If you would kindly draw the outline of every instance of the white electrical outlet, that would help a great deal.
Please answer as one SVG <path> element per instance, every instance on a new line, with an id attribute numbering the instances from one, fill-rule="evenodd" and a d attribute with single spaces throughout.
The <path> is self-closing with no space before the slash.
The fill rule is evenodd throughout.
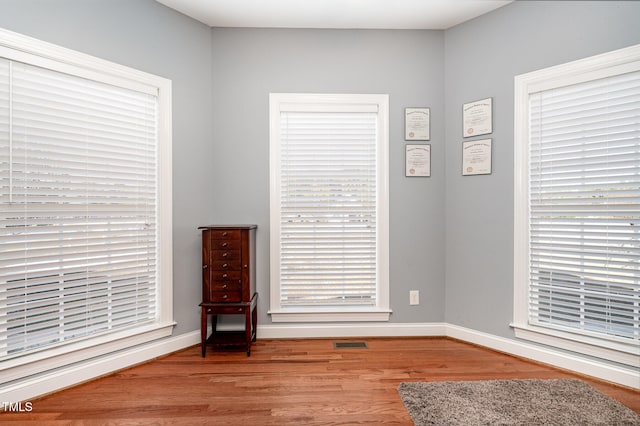
<path id="1" fill-rule="evenodd" d="M 419 305 L 419 290 L 411 290 L 410 293 L 410 305 Z"/>

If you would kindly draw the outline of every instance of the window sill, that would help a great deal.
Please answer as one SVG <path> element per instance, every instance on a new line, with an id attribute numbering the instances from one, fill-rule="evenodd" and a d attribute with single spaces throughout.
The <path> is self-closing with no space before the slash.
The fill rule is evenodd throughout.
<path id="1" fill-rule="evenodd" d="M 85 360 L 136 346 L 145 343 L 170 336 L 175 326 L 175 322 L 156 323 L 148 326 L 97 337 L 53 348 L 33 354 L 3 361 L 2 373 L 3 377 L 0 381 L 0 384 L 25 377 L 50 371 Z"/>
<path id="2" fill-rule="evenodd" d="M 345 310 L 340 311 L 334 310 L 308 309 L 306 310 L 299 310 L 293 311 L 289 310 L 269 311 L 268 313 L 271 317 L 273 323 L 314 322 L 384 322 L 389 321 L 391 310 L 353 310 L 349 311 Z"/>
<path id="3" fill-rule="evenodd" d="M 516 324 L 511 324 L 517 338 L 526 340 L 546 345 L 552 347 L 566 350 L 615 362 L 636 367 L 640 353 L 640 346 L 636 345 L 605 341 L 598 339 L 566 332 L 528 325 Z"/>

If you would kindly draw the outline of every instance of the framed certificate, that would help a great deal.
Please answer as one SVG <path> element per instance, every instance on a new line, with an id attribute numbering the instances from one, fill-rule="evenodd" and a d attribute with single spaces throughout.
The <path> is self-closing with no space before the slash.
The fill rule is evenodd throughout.
<path id="1" fill-rule="evenodd" d="M 405 108 L 405 140 L 410 141 L 426 141 L 430 140 L 430 108 Z"/>
<path id="2" fill-rule="evenodd" d="M 405 174 L 406 177 L 430 177 L 430 167 L 431 157 L 430 152 L 431 148 L 431 144 L 413 145 L 407 144 L 405 151 L 405 163 L 406 161 Z"/>
<path id="3" fill-rule="evenodd" d="M 481 100 L 463 104 L 463 137 L 468 137 L 488 134 L 492 133 L 492 98 L 489 98 Z"/>
<path id="4" fill-rule="evenodd" d="M 465 176 L 491 174 L 492 172 L 492 139 L 485 139 L 483 140 L 463 141 L 462 158 L 462 175 Z"/>

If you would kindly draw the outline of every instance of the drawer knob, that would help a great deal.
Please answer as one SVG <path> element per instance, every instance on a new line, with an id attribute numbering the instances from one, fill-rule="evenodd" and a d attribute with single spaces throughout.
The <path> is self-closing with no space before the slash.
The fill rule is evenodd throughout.
<path id="1" fill-rule="evenodd" d="M 228 268 L 228 264 L 226 263 L 221 266 L 224 268 Z"/>
<path id="2" fill-rule="evenodd" d="M 228 288 L 227 287 L 227 284 L 225 284 L 221 287 L 224 289 Z"/>
<path id="3" fill-rule="evenodd" d="M 206 264 L 202 266 L 202 269 L 207 269 L 208 267 L 208 265 Z"/>
<path id="4" fill-rule="evenodd" d="M 225 238 L 228 234 L 228 232 L 224 231 L 222 234 L 222 236 L 225 236 Z"/>
<path id="5" fill-rule="evenodd" d="M 228 276 L 229 275 L 225 273 L 221 276 L 224 278 L 227 278 Z"/>
<path id="6" fill-rule="evenodd" d="M 227 256 L 228 258 L 228 252 L 225 252 L 225 254 L 224 252 L 222 256 L 226 258 Z"/>
<path id="7" fill-rule="evenodd" d="M 229 296 L 225 294 L 224 296 L 223 294 L 223 299 L 227 299 L 228 297 Z"/>

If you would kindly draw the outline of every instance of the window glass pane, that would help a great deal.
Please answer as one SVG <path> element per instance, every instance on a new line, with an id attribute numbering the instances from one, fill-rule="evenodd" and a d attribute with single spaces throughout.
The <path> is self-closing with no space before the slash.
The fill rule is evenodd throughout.
<path id="1" fill-rule="evenodd" d="M 0 177 L 0 293 L 0 356 L 9 357 L 103 333 L 116 331 L 151 322 L 156 318 L 156 259 L 157 141 L 156 132 L 157 100 L 155 96 L 17 62 L 5 61 L 0 67 L 0 81 L 10 81 L 9 96 L 0 91 L 0 129 L 0 162 L 6 165 Z"/>
<path id="2" fill-rule="evenodd" d="M 605 337 L 614 340 L 638 341 L 640 322 L 640 71 L 544 91 L 530 95 L 529 175 L 530 245 L 530 323 L 538 325 Z"/>
<path id="3" fill-rule="evenodd" d="M 281 177 L 280 198 L 281 202 L 280 245 L 280 294 L 282 306 L 325 305 L 376 305 L 376 210 L 377 188 L 376 160 L 377 144 L 377 114 L 350 112 L 282 112 L 281 117 Z"/>

